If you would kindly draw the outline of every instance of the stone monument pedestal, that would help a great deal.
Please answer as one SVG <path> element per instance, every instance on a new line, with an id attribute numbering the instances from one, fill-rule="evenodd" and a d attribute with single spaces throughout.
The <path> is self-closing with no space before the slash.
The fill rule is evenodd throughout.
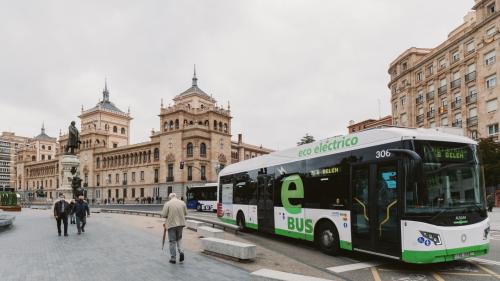
<path id="1" fill-rule="evenodd" d="M 61 160 L 62 170 L 61 186 L 57 190 L 58 193 L 63 193 L 66 199 L 69 200 L 73 198 L 72 181 L 74 176 L 79 174 L 79 168 L 80 162 L 78 156 L 74 155 L 63 155 Z M 70 171 L 74 168 L 76 171 L 75 175 Z"/>

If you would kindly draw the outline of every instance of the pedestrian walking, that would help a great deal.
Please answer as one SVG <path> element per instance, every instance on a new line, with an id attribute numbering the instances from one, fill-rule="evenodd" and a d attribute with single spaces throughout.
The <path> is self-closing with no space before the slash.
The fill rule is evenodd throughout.
<path id="1" fill-rule="evenodd" d="M 62 193 L 59 195 L 59 199 L 54 205 L 54 216 L 56 220 L 57 223 L 58 235 L 61 236 L 61 222 L 63 223 L 64 227 L 64 236 L 68 236 L 67 230 L 68 226 L 68 217 L 69 205 L 67 201 L 66 202 L 65 197 Z"/>
<path id="2" fill-rule="evenodd" d="M 183 227 L 185 226 L 185 216 L 187 215 L 187 211 L 186 204 L 182 201 L 177 198 L 175 193 L 169 193 L 169 201 L 164 204 L 163 209 L 160 216 L 165 218 L 164 231 L 168 231 L 169 246 L 170 254 L 170 258 L 169 262 L 175 265 L 176 261 L 176 247 L 179 254 L 179 262 L 184 262 L 184 253 L 182 249 L 181 243 Z"/>
<path id="3" fill-rule="evenodd" d="M 76 218 L 76 223 L 78 234 L 80 234 L 83 232 L 85 232 L 86 218 L 90 216 L 90 213 L 88 205 L 83 199 L 83 196 L 79 196 L 79 197 L 75 205 L 73 212 L 75 214 Z"/>
<path id="4" fill-rule="evenodd" d="M 75 224 L 76 222 L 75 217 L 75 213 L 74 215 L 73 210 L 75 206 L 75 201 L 76 200 L 72 199 L 69 204 L 69 208 L 68 212 L 70 219 L 70 224 Z"/>
<path id="5" fill-rule="evenodd" d="M 495 204 L 495 198 L 493 194 L 489 194 L 487 197 L 488 212 L 492 212 L 492 210 Z"/>

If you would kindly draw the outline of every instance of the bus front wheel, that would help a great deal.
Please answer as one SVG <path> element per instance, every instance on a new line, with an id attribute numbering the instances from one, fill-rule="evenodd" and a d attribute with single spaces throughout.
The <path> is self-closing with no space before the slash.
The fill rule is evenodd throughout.
<path id="1" fill-rule="evenodd" d="M 321 251 L 329 255 L 337 255 L 340 250 L 340 246 L 339 235 L 337 230 L 333 223 L 326 221 L 320 223 L 317 228 L 315 232 L 315 241 Z"/>
<path id="2" fill-rule="evenodd" d="M 238 212 L 236 222 L 239 227 L 240 231 L 244 231 L 245 229 L 245 218 L 242 212 Z"/>

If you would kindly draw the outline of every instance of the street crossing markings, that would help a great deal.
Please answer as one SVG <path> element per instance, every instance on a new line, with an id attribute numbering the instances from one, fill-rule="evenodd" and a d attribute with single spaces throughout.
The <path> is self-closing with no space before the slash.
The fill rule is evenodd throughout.
<path id="1" fill-rule="evenodd" d="M 496 273 L 489 269 L 479 264 L 476 264 L 476 266 L 477 266 L 483 270 L 484 271 L 488 273 L 492 276 L 493 276 L 497 279 L 500 279 L 500 276 Z"/>
<path id="2" fill-rule="evenodd" d="M 361 269 L 374 267 L 382 264 L 383 263 L 371 262 L 362 262 L 360 263 L 349 264 L 345 265 L 332 267 L 327 268 L 327 270 L 337 273 L 340 273 L 350 271 L 357 270 Z"/>
<path id="3" fill-rule="evenodd" d="M 494 265 L 500 266 L 500 261 L 496 261 L 484 259 L 478 258 L 472 257 L 474 258 L 469 258 L 465 260 L 470 261 L 475 261 L 477 266 L 477 263 L 481 263 L 485 264 Z"/>

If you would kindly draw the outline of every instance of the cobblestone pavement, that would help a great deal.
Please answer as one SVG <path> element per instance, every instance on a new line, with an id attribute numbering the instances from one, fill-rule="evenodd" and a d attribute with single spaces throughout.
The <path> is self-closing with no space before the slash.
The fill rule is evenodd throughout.
<path id="1" fill-rule="evenodd" d="M 41 281 L 46 280 L 97 280 L 101 281 L 112 280 L 219 280 L 249 280 L 249 273 L 244 270 L 197 253 L 186 251 L 186 260 L 183 264 L 169 265 L 167 251 L 161 251 L 161 238 L 149 232 L 134 228 L 114 220 L 102 214 L 90 217 L 84 235 L 77 235 L 75 226 L 70 224 L 69 237 L 57 237 L 56 221 L 50 216 L 50 211 L 23 209 L 22 213 L 18 213 L 13 227 L 0 231 L 0 280 L 4 281 L 33 280 Z"/>

